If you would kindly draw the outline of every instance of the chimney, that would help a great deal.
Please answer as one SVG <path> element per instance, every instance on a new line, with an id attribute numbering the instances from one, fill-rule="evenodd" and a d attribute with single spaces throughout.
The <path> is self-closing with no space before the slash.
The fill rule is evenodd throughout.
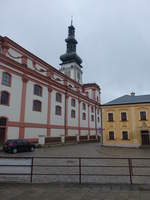
<path id="1" fill-rule="evenodd" d="M 131 96 L 135 96 L 135 92 L 131 92 L 130 94 Z"/>

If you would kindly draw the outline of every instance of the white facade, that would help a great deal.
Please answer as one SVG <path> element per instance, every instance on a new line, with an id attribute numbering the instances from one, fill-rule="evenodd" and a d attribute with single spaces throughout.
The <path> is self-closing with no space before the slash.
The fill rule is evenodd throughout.
<path id="1" fill-rule="evenodd" d="M 96 111 L 100 109 L 100 89 L 98 85 L 94 84 L 87 85 L 82 84 L 82 70 L 74 63 L 75 67 L 71 68 L 71 73 L 70 78 L 27 51 L 12 41 L 8 38 L 4 37 L 5 38 L 0 37 L 0 44 L 1 48 L 0 59 L 0 99 L 4 90 L 9 93 L 9 105 L 4 105 L 0 102 L 0 121 L 3 117 L 8 120 L 5 126 L 0 125 L 0 130 L 5 127 L 5 140 L 10 139 L 24 138 L 31 139 L 38 139 L 41 135 L 45 137 L 80 136 L 88 136 L 93 135 L 97 136 L 98 128 L 101 128 L 101 113 Z M 4 75 L 5 72 L 11 76 L 11 84 L 8 86 L 3 83 Z M 42 95 L 34 95 L 34 89 L 35 85 L 41 86 Z M 41 111 L 34 111 L 34 101 L 37 101 L 41 103 Z M 80 72 L 81 77 L 80 81 L 76 80 L 77 68 Z M 60 102 L 56 100 L 56 95 L 58 92 L 61 96 L 61 100 Z M 57 105 L 61 109 L 60 113 L 56 115 L 56 109 Z M 76 112 L 74 117 L 71 113 L 73 109 Z M 72 99 L 75 99 L 75 106 L 72 105 Z M 94 110 L 91 114 L 91 106 L 95 107 Z M 83 102 L 86 106 L 86 110 L 83 109 Z M 95 117 L 93 122 L 91 118 L 92 114 Z M 87 116 L 83 120 L 83 112 Z"/>

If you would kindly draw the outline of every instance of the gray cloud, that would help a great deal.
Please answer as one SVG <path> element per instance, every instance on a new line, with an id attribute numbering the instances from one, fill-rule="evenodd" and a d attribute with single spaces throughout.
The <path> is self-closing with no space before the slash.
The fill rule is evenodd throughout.
<path id="1" fill-rule="evenodd" d="M 27 49 L 57 68 L 59 68 L 59 56 L 65 52 L 65 44 L 64 40 L 67 35 L 67 27 L 70 23 L 70 17 L 74 15 L 74 24 L 76 28 L 76 37 L 79 43 L 77 47 L 78 54 L 83 58 L 83 76 L 84 82 L 96 82 L 101 86 L 102 92 L 102 100 L 105 102 L 117 97 L 134 91 L 138 94 L 150 94 L 150 90 L 149 86 L 150 80 L 150 22 L 150 11 L 149 13 L 150 4 L 150 0 L 127 0 L 123 1 L 117 0 L 55 0 L 56 1 L 48 0 L 28 0 L 24 1 L 16 0 L 11 1 L 7 0 L 0 0 L 0 5 L 1 9 L 0 16 L 0 33 L 3 37 L 6 35 Z"/>

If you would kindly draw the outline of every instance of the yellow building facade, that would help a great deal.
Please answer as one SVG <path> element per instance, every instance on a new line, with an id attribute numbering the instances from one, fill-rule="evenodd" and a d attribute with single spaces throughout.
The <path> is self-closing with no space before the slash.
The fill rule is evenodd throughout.
<path id="1" fill-rule="evenodd" d="M 131 95 L 125 95 L 112 101 L 107 103 L 102 106 L 102 126 L 103 130 L 102 135 L 102 144 L 105 146 L 110 146 L 131 147 L 137 147 L 146 146 L 150 145 L 150 95 L 147 95 L 135 96 L 133 92 Z"/>

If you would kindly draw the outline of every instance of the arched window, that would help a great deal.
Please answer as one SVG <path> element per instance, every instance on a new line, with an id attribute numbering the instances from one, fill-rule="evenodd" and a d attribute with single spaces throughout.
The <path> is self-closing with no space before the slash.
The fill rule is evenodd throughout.
<path id="1" fill-rule="evenodd" d="M 59 106 L 57 105 L 55 109 L 55 114 L 57 115 L 61 115 L 61 106 Z"/>
<path id="2" fill-rule="evenodd" d="M 57 102 L 61 102 L 62 98 L 61 99 L 61 94 L 60 93 L 56 93 L 56 100 Z"/>
<path id="3" fill-rule="evenodd" d="M 41 109 L 42 105 L 41 101 L 37 100 L 34 100 L 33 103 L 33 111 L 36 111 L 41 112 L 42 108 Z"/>
<path id="4" fill-rule="evenodd" d="M 9 73 L 5 72 L 3 72 L 2 79 L 2 84 L 7 86 L 11 86 L 11 75 Z"/>
<path id="5" fill-rule="evenodd" d="M 41 96 L 42 96 L 42 87 L 38 85 L 34 85 L 34 95 Z"/>
<path id="6" fill-rule="evenodd" d="M 9 103 L 9 93 L 7 91 L 3 91 L 1 92 L 1 96 L 0 103 L 3 105 L 7 105 L 8 107 Z"/>

